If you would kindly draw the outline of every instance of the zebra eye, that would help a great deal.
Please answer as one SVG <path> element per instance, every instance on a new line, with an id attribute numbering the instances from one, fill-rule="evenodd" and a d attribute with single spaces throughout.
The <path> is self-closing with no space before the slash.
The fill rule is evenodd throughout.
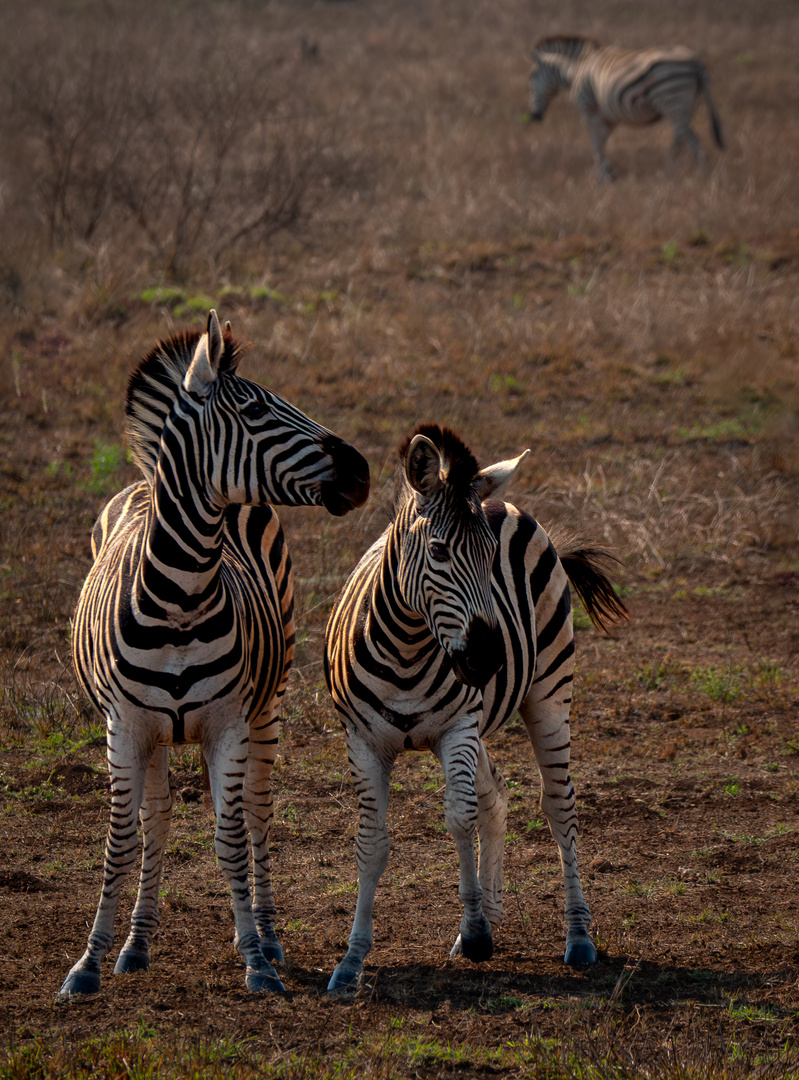
<path id="1" fill-rule="evenodd" d="M 432 541 L 429 546 L 430 553 L 433 559 L 437 561 L 447 561 L 449 557 L 449 551 L 447 545 L 440 541 Z"/>
<path id="2" fill-rule="evenodd" d="M 252 401 L 245 406 L 241 411 L 242 416 L 249 420 L 259 420 L 266 416 L 269 412 L 269 407 L 266 403 L 259 401 Z"/>

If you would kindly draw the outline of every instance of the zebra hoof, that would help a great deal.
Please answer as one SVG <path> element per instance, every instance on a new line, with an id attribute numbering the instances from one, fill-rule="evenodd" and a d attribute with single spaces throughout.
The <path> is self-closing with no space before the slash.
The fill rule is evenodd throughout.
<path id="1" fill-rule="evenodd" d="M 250 993 L 272 992 L 277 993 L 286 993 L 285 987 L 271 964 L 265 963 L 263 968 L 257 970 L 251 967 L 246 968 L 245 982 L 246 988 Z"/>
<path id="2" fill-rule="evenodd" d="M 569 933 L 567 937 L 566 951 L 564 957 L 564 963 L 569 966 L 574 967 L 587 966 L 597 962 L 597 950 L 587 934 L 579 935 Z"/>
<path id="3" fill-rule="evenodd" d="M 69 999 L 74 997 L 97 994 L 101 987 L 101 977 L 99 969 L 95 971 L 83 969 L 75 972 L 70 972 L 59 991 L 58 997 L 62 999 Z"/>
<path id="4" fill-rule="evenodd" d="M 260 944 L 261 952 L 265 960 L 271 963 L 284 963 L 284 952 L 274 932 L 260 936 Z"/>
<path id="5" fill-rule="evenodd" d="M 114 975 L 124 974 L 128 974 L 148 969 L 150 962 L 149 953 L 144 951 L 128 950 L 123 950 L 119 955 L 114 968 Z"/>
<path id="6" fill-rule="evenodd" d="M 494 948 L 492 935 L 489 933 L 473 938 L 468 938 L 461 934 L 460 947 L 462 955 L 471 961 L 477 963 L 485 962 L 491 958 Z"/>
<path id="7" fill-rule="evenodd" d="M 361 987 L 363 980 L 363 967 L 347 967 L 343 962 L 337 966 L 332 975 L 327 987 L 328 994 L 342 996 L 356 993 Z"/>

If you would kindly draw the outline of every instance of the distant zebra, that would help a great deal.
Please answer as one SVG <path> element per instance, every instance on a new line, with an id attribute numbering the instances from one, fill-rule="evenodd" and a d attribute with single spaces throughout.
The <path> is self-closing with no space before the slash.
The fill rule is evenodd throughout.
<path id="1" fill-rule="evenodd" d="M 473 455 L 452 431 L 425 424 L 400 447 L 402 470 L 395 519 L 359 562 L 335 605 L 326 633 L 326 678 L 346 732 L 349 760 L 361 812 L 356 845 L 359 879 L 356 912 L 347 954 L 334 971 L 327 990 L 353 988 L 363 976 L 363 962 L 372 945 L 372 901 L 390 852 L 386 821 L 390 774 L 396 757 L 402 750 L 431 750 L 442 764 L 446 782 L 445 819 L 457 845 L 464 916 L 452 952 L 480 962 L 493 954 L 492 932 L 502 921 L 503 856 L 508 796 L 506 784 L 487 754 L 483 741 L 519 710 L 531 740 L 542 779 L 541 804 L 559 848 L 565 885 L 566 964 L 592 964 L 597 954 L 589 935 L 590 914 L 582 893 L 576 857 L 577 823 L 574 789 L 569 774 L 569 718 L 575 660 L 568 575 L 594 621 L 601 625 L 627 616 L 600 566 L 599 552 L 575 548 L 558 555 L 545 532 L 531 516 L 508 503 L 486 500 L 510 483 L 526 455 L 480 470 Z M 479 866 L 475 869 L 474 830 L 479 836 Z"/>
<path id="2" fill-rule="evenodd" d="M 642 125 L 666 118 L 673 124 L 674 136 L 669 158 L 674 158 L 683 142 L 690 148 L 697 163 L 703 160 L 702 145 L 690 125 L 700 94 L 704 95 L 716 144 L 720 149 L 724 147 L 719 120 L 710 95 L 708 70 L 696 55 L 685 47 L 651 48 L 640 50 L 624 50 L 580 37 L 550 37 L 539 42 L 531 55 L 534 62 L 530 77 L 530 112 L 533 119 L 542 120 L 549 104 L 560 88 L 569 89 L 588 131 L 601 179 L 613 179 L 613 172 L 604 152 L 606 140 L 618 124 Z"/>
<path id="3" fill-rule="evenodd" d="M 99 991 L 102 961 L 113 943 L 115 914 L 122 884 L 137 856 L 137 816 L 143 833 L 141 877 L 129 935 L 115 965 L 116 974 L 148 968 L 150 943 L 159 924 L 158 895 L 173 799 L 168 763 L 168 746 L 199 742 L 207 763 L 216 818 L 215 852 L 232 888 L 236 946 L 246 961 L 246 988 L 284 990 L 271 961 L 283 959 L 275 933 L 268 841 L 273 812 L 270 778 L 278 741 L 277 715 L 294 649 L 293 594 L 290 560 L 280 523 L 269 503 L 322 505 L 336 516 L 364 503 L 369 489 L 369 466 L 355 449 L 266 389 L 235 374 L 242 349 L 211 310 L 204 335 L 186 333 L 159 344 L 133 373 L 128 387 L 126 412 L 133 455 L 145 478 L 111 499 L 95 526 L 92 541 L 95 560 L 79 598 L 73 626 L 73 656 L 78 678 L 106 722 L 112 804 L 100 901 L 85 953 L 70 971 L 60 991 L 62 997 Z M 253 851 L 254 903 L 248 881 L 248 832 Z"/>

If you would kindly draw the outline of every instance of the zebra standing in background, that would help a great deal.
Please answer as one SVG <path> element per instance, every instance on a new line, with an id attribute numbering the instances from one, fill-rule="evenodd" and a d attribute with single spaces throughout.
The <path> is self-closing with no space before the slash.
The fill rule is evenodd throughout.
<path id="1" fill-rule="evenodd" d="M 599 553 L 582 548 L 557 554 L 546 533 L 531 516 L 508 503 L 486 500 L 510 483 L 526 455 L 480 470 L 471 452 L 450 430 L 424 425 L 399 449 L 403 470 L 394 521 L 363 557 L 346 584 L 329 620 L 326 636 L 326 678 L 347 735 L 348 756 L 361 811 L 356 846 L 359 881 L 356 911 L 347 954 L 334 971 L 327 990 L 345 990 L 358 985 L 372 940 L 373 899 L 390 850 L 386 825 L 390 772 L 402 750 L 431 750 L 442 764 L 446 782 L 445 817 L 458 849 L 463 917 L 452 953 L 480 962 L 493 954 L 492 930 L 501 925 L 503 866 L 508 794 L 506 784 L 488 756 L 483 742 L 518 710 L 531 739 L 542 780 L 542 807 L 559 848 L 565 886 L 566 964 L 592 964 L 597 954 L 589 935 L 590 915 L 582 894 L 576 856 L 577 822 L 574 790 L 569 774 L 569 716 L 575 655 L 568 576 L 597 625 L 626 617 L 626 610 L 599 566 Z M 479 837 L 479 865 L 475 869 L 474 830 Z"/>
<path id="2" fill-rule="evenodd" d="M 716 144 L 720 149 L 724 147 L 719 120 L 710 95 L 708 70 L 696 55 L 685 47 L 653 48 L 638 50 L 624 50 L 610 46 L 603 47 L 588 38 L 555 36 L 541 40 L 531 55 L 534 62 L 530 77 L 530 112 L 533 119 L 542 120 L 549 104 L 560 88 L 569 90 L 587 128 L 601 179 L 613 179 L 613 172 L 604 152 L 606 140 L 618 124 L 642 125 L 667 118 L 675 130 L 669 159 L 674 158 L 683 142 L 690 148 L 697 163 L 704 159 L 701 143 L 691 127 L 691 120 L 700 95 L 704 95 Z"/>
<path id="3" fill-rule="evenodd" d="M 290 561 L 280 523 L 269 503 L 322 506 L 338 516 L 363 503 L 369 491 L 369 466 L 356 450 L 271 392 L 236 375 L 241 348 L 211 310 L 204 335 L 182 334 L 158 345 L 133 373 L 128 388 L 126 412 L 133 456 L 146 477 L 111 499 L 95 526 L 91 542 L 95 561 L 81 592 L 73 624 L 73 658 L 80 682 L 106 723 L 112 803 L 100 901 L 84 955 L 71 969 L 59 993 L 64 997 L 99 991 L 102 961 L 113 943 L 115 914 L 122 884 L 137 855 L 137 816 L 143 833 L 141 877 L 129 935 L 115 965 L 115 974 L 148 968 L 150 944 L 158 925 L 158 895 L 173 800 L 168 764 L 168 746 L 199 743 L 207 763 L 216 818 L 215 852 L 232 888 L 236 946 L 246 961 L 246 987 L 251 991 L 284 989 L 271 961 L 284 958 L 275 934 L 268 841 L 273 812 L 270 778 L 278 742 L 278 711 L 294 649 L 293 594 Z M 253 850 L 254 898 L 248 882 L 248 832 Z"/>

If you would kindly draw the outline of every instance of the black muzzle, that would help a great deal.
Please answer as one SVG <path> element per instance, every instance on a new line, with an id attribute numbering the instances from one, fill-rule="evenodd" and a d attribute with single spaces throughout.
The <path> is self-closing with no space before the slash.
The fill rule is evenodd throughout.
<path id="1" fill-rule="evenodd" d="M 475 619 L 470 626 L 465 648 L 451 651 L 450 656 L 455 676 L 466 685 L 483 688 L 500 668 L 506 659 L 503 635 L 498 627 L 490 627 L 483 619 Z"/>
<path id="2" fill-rule="evenodd" d="M 370 488 L 370 472 L 368 462 L 354 447 L 335 436 L 330 436 L 322 443 L 324 451 L 332 458 L 336 476 L 321 483 L 321 500 L 324 507 L 334 516 L 341 516 L 366 502 Z"/>

